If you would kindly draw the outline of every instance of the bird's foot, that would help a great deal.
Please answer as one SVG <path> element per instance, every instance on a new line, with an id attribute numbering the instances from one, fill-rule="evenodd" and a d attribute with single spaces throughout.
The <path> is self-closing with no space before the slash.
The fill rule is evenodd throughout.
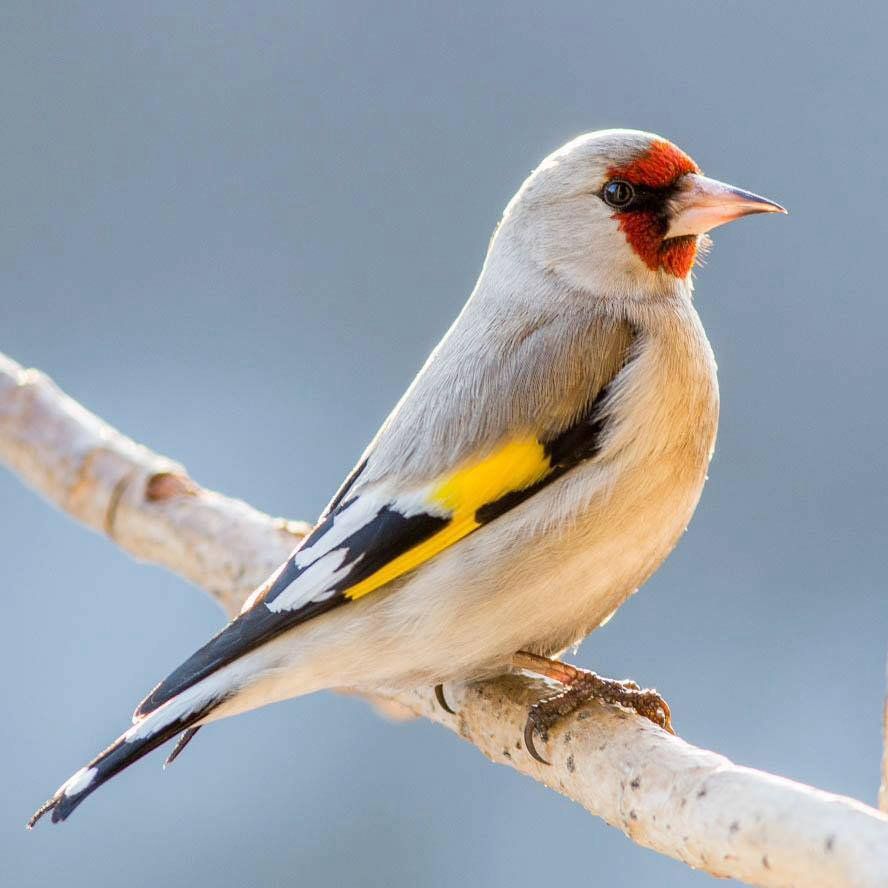
<path id="1" fill-rule="evenodd" d="M 535 732 L 545 741 L 550 728 L 592 699 L 628 707 L 674 735 L 670 709 L 666 701 L 654 689 L 641 689 L 635 681 L 603 678 L 596 673 L 522 651 L 513 657 L 512 667 L 547 677 L 564 685 L 565 689 L 530 706 L 524 732 L 525 745 L 531 756 L 542 763 L 549 764 L 536 750 L 534 739 Z"/>

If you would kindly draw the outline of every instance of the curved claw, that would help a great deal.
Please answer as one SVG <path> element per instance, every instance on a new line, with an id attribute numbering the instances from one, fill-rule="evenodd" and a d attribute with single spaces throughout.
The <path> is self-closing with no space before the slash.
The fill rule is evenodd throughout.
<path id="1" fill-rule="evenodd" d="M 639 704 L 636 708 L 636 712 L 651 721 L 659 727 L 671 734 L 676 735 L 671 718 L 671 711 L 669 705 L 655 690 L 646 690 L 639 695 Z"/>
<path id="2" fill-rule="evenodd" d="M 444 711 L 452 715 L 458 714 L 449 705 L 445 696 L 443 684 L 440 683 L 434 686 L 434 691 L 436 699 L 438 703 Z"/>
<path id="3" fill-rule="evenodd" d="M 662 725 L 663 729 L 674 736 L 678 736 L 674 728 L 672 722 L 670 709 L 666 701 L 661 698 L 663 721 Z"/>
<path id="4" fill-rule="evenodd" d="M 524 728 L 524 740 L 526 749 L 532 758 L 545 765 L 550 765 L 550 762 L 543 758 L 536 749 L 534 738 L 535 724 L 532 717 L 529 717 Z"/>

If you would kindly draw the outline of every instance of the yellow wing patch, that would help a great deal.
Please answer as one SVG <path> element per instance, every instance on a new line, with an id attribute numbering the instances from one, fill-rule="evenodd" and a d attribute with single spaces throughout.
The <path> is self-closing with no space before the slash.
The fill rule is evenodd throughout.
<path id="1" fill-rule="evenodd" d="M 543 446 L 536 439 L 529 438 L 512 441 L 485 458 L 464 464 L 434 488 L 428 498 L 430 506 L 447 509 L 452 515 L 450 522 L 437 533 L 389 562 L 377 571 L 345 591 L 345 595 L 352 600 L 359 598 L 414 569 L 478 528 L 480 524 L 474 516 L 479 508 L 511 492 L 523 489 L 539 481 L 549 473 L 551 465 Z"/>
<path id="2" fill-rule="evenodd" d="M 431 497 L 432 503 L 446 507 L 457 518 L 464 514 L 473 514 L 480 507 L 510 492 L 529 486 L 544 477 L 550 469 L 550 463 L 542 444 L 535 439 L 512 441 L 484 459 L 465 465 L 457 470 L 434 490 Z"/>

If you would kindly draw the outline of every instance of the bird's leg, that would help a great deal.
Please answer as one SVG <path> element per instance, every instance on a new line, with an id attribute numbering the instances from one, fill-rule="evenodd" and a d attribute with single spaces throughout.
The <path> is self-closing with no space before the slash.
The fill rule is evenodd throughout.
<path id="1" fill-rule="evenodd" d="M 564 686 L 563 690 L 539 701 L 530 707 L 524 733 L 525 745 L 531 756 L 541 762 L 548 764 L 538 753 L 534 744 L 534 731 L 546 740 L 549 728 L 592 699 L 628 707 L 673 734 L 670 709 L 665 700 L 653 689 L 641 689 L 635 681 L 609 679 L 565 663 L 520 650 L 512 659 L 513 669 L 534 673 L 558 682 Z"/>

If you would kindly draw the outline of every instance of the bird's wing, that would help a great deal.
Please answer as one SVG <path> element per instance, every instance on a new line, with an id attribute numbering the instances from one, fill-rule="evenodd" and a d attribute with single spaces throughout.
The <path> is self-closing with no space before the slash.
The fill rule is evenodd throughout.
<path id="1" fill-rule="evenodd" d="M 138 707 L 133 717 L 138 720 L 206 677 L 279 634 L 318 615 L 362 597 L 413 570 L 463 538 L 513 508 L 581 462 L 594 456 L 600 447 L 607 404 L 607 389 L 603 389 L 582 417 L 567 429 L 548 437 L 516 436 L 491 452 L 469 460 L 432 483 L 396 493 L 385 483 L 360 490 L 360 464 L 312 531 L 267 584 L 256 591 L 239 616 L 156 687 Z"/>

